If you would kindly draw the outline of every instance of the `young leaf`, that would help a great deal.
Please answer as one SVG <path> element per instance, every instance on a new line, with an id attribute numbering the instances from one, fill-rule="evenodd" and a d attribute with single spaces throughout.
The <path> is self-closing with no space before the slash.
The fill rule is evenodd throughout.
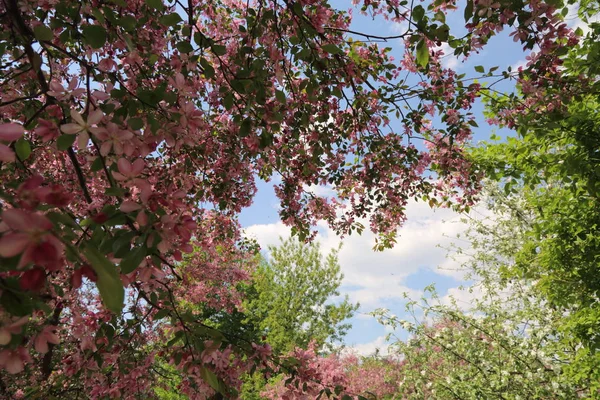
<path id="1" fill-rule="evenodd" d="M 125 257 L 120 263 L 119 265 L 121 269 L 121 273 L 126 274 L 132 272 L 137 268 L 147 255 L 147 248 L 144 246 L 138 246 L 128 253 Z"/>
<path id="2" fill-rule="evenodd" d="M 84 256 L 90 263 L 97 275 L 97 287 L 104 304 L 108 309 L 117 314 L 121 313 L 124 303 L 124 288 L 117 270 L 116 266 L 111 262 L 92 244 L 88 244 L 83 251 Z"/>
<path id="3" fill-rule="evenodd" d="M 160 10 L 159 11 L 164 9 L 164 5 L 162 0 L 147 0 L 145 1 L 148 6 L 149 7 L 156 10 Z"/>
<path id="4" fill-rule="evenodd" d="M 48 41 L 52 40 L 54 36 L 52 30 L 46 26 L 44 25 L 39 25 L 33 28 L 35 38 L 39 41 Z"/>
<path id="5" fill-rule="evenodd" d="M 56 142 L 56 143 L 58 150 L 65 150 L 69 148 L 74 142 L 76 138 L 76 135 L 72 134 L 64 134 L 60 136 L 59 136 Z"/>
<path id="6" fill-rule="evenodd" d="M 25 139 L 21 138 L 15 144 L 15 151 L 20 160 L 25 160 L 30 157 L 31 151 L 31 147 L 29 142 Z"/>
<path id="7" fill-rule="evenodd" d="M 180 15 L 176 13 L 170 13 L 172 14 L 165 15 L 159 18 L 159 21 L 163 24 L 167 26 L 174 26 L 181 22 L 182 20 Z"/>
<path id="8" fill-rule="evenodd" d="M 423 67 L 427 66 L 429 59 L 430 54 L 429 53 L 429 49 L 426 44 L 424 39 L 417 44 L 417 49 L 416 47 L 417 52 L 416 54 L 417 64 Z"/>
<path id="9" fill-rule="evenodd" d="M 98 25 L 87 25 L 82 28 L 84 38 L 84 42 L 94 49 L 97 49 L 103 47 L 106 41 L 106 32 L 104 28 Z"/>
<path id="10" fill-rule="evenodd" d="M 339 54 L 343 52 L 337 45 L 333 44 L 326 44 L 322 46 L 322 49 L 328 53 L 333 54 Z"/>
<path id="11" fill-rule="evenodd" d="M 210 385 L 216 392 L 223 394 L 226 392 L 226 389 L 223 382 L 219 380 L 215 373 L 208 369 L 204 367 L 200 367 L 200 375 L 204 381 Z"/>

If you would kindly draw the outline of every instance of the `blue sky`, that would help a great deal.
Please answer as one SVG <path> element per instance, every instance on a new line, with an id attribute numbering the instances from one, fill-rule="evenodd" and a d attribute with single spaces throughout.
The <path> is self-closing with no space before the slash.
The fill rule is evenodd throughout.
<path id="1" fill-rule="evenodd" d="M 460 221 L 460 216 L 448 209 L 433 210 L 423 203 L 411 202 L 407 209 L 408 222 L 399 230 L 398 244 L 393 249 L 382 252 L 373 252 L 374 236 L 367 231 L 361 236 L 355 235 L 345 239 L 340 254 L 340 264 L 345 277 L 341 291 L 362 304 L 359 312 L 351 321 L 353 327 L 346 338 L 346 344 L 365 354 L 386 347 L 384 337 L 388 331 L 366 314 L 382 306 L 402 318 L 405 304 L 404 293 L 414 299 L 418 299 L 426 286 L 434 283 L 442 300 L 446 300 L 449 294 L 468 304 L 470 294 L 459 290 L 464 283 L 462 274 L 455 270 L 459 263 L 445 258 L 447 252 L 438 246 L 447 246 L 466 228 Z M 280 222 L 277 212 L 278 201 L 273 192 L 272 183 L 260 182 L 253 206 L 243 211 L 240 217 L 240 221 L 248 236 L 256 238 L 263 248 L 278 243 L 278 236 L 289 236 L 289 229 Z M 468 75 L 475 75 L 474 66 L 481 65 L 487 69 L 498 65 L 500 72 L 510 66 L 515 67 L 523 64 L 526 56 L 508 35 L 508 30 L 492 40 L 487 48 L 464 63 L 451 55 L 443 59 L 446 65 Z M 379 18 L 374 21 L 354 10 L 354 20 L 350 29 L 382 36 L 398 34 L 403 29 L 399 25 Z M 318 227 L 320 232 L 317 238 L 325 252 L 338 246 L 340 240 L 323 224 Z M 483 121 L 481 104 L 474 109 L 480 127 L 475 129 L 474 142 L 487 139 L 495 131 Z M 451 27 L 462 28 L 463 12 L 459 1 L 459 11 L 449 15 L 448 22 Z M 398 39 L 382 45 L 392 47 L 395 58 L 400 60 L 402 53 L 402 42 Z M 352 2 L 346 0 L 334 0 L 334 7 L 347 9 Z M 504 137 L 511 132 L 499 131 L 500 136 Z M 509 89 L 511 85 L 504 85 L 504 90 Z"/>

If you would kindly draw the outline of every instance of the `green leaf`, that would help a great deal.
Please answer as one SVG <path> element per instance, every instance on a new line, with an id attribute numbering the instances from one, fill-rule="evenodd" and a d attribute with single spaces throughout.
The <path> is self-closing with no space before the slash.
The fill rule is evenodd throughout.
<path id="1" fill-rule="evenodd" d="M 429 61 L 429 50 L 424 39 L 418 42 L 416 49 L 417 51 L 416 56 L 417 64 L 421 66 L 422 67 L 426 67 Z"/>
<path id="2" fill-rule="evenodd" d="M 91 12 L 92 14 L 100 24 L 104 24 L 106 20 L 103 13 L 102 12 L 99 8 L 93 8 Z"/>
<path id="3" fill-rule="evenodd" d="M 215 71 L 211 64 L 204 58 L 200 58 L 200 63 L 204 71 L 203 71 L 206 78 L 210 79 L 210 78 L 214 77 L 215 73 Z"/>
<path id="4" fill-rule="evenodd" d="M 137 20 L 134 17 L 130 16 L 126 16 L 121 18 L 118 20 L 118 25 L 122 27 L 127 31 L 131 31 L 135 29 Z"/>
<path id="5" fill-rule="evenodd" d="M 0 304 L 3 308 L 7 312 L 12 315 L 17 316 L 24 316 L 28 315 L 32 313 L 34 309 L 34 305 L 32 299 L 30 295 L 24 294 L 18 292 L 18 285 L 14 285 L 16 290 L 4 290 L 0 298 Z"/>
<path id="6" fill-rule="evenodd" d="M 164 5 L 162 0 L 147 0 L 145 1 L 148 7 L 159 11 L 164 9 Z"/>
<path id="7" fill-rule="evenodd" d="M 210 40 L 204 35 L 200 32 L 196 32 L 195 34 L 194 32 L 194 41 L 200 48 L 204 48 L 209 46 L 210 44 Z"/>
<path id="8" fill-rule="evenodd" d="M 105 194 L 109 196 L 115 196 L 119 197 L 123 196 L 126 192 L 126 190 L 122 188 L 118 187 L 110 187 L 112 188 L 108 188 L 105 190 Z"/>
<path id="9" fill-rule="evenodd" d="M 119 265 L 121 269 L 121 273 L 127 274 L 135 270 L 145 258 L 147 254 L 147 247 L 143 246 L 136 247 L 121 261 Z"/>
<path id="10" fill-rule="evenodd" d="M 333 54 L 339 54 L 344 52 L 336 45 L 334 44 L 326 44 L 322 46 L 322 49 L 328 53 Z"/>
<path id="11" fill-rule="evenodd" d="M 474 67 L 475 71 L 480 73 L 484 73 L 485 70 L 483 66 L 479 65 Z"/>
<path id="12" fill-rule="evenodd" d="M 98 25 L 87 25 L 82 27 L 84 38 L 84 42 L 94 49 L 97 49 L 103 47 L 105 43 L 107 38 L 105 29 Z"/>
<path id="13" fill-rule="evenodd" d="M 280 103 L 285 104 L 286 102 L 286 96 L 284 92 L 279 90 L 276 90 L 275 94 L 276 98 Z"/>
<path id="14" fill-rule="evenodd" d="M 474 1 L 472 0 L 467 0 L 467 3 L 464 12 L 464 16 L 465 22 L 466 22 L 471 19 L 472 15 L 473 17 Z"/>
<path id="15" fill-rule="evenodd" d="M 181 41 L 176 44 L 176 46 L 177 50 L 182 53 L 188 53 L 193 52 L 193 48 L 191 44 L 189 42 L 185 41 Z"/>
<path id="16" fill-rule="evenodd" d="M 121 314 L 124 303 L 124 288 L 117 270 L 116 266 L 111 262 L 92 244 L 87 244 L 82 253 L 90 263 L 97 275 L 97 287 L 104 304 L 108 309 L 117 314 Z"/>
<path id="17" fill-rule="evenodd" d="M 211 49 L 214 54 L 218 56 L 222 56 L 226 54 L 226 47 L 221 45 L 214 45 L 210 47 L 212 48 Z"/>
<path id="18" fill-rule="evenodd" d="M 99 157 L 97 157 L 92 163 L 90 167 L 90 169 L 92 172 L 96 172 L 102 169 L 103 167 L 102 159 Z"/>
<path id="19" fill-rule="evenodd" d="M 250 132 L 252 127 L 252 123 L 250 119 L 245 119 L 242 123 L 239 130 L 239 133 L 241 137 L 247 137 Z"/>
<path id="20" fill-rule="evenodd" d="M 177 343 L 180 340 L 184 338 L 185 334 L 185 332 L 181 330 L 179 331 L 177 331 L 172 339 L 168 342 L 166 347 L 170 347 Z"/>
<path id="21" fill-rule="evenodd" d="M 169 310 L 165 309 L 161 309 L 154 315 L 153 319 L 156 321 L 166 317 L 169 315 Z"/>
<path id="22" fill-rule="evenodd" d="M 46 26 L 44 25 L 39 25 L 33 28 L 35 38 L 39 41 L 48 41 L 52 40 L 54 36 L 52 30 Z"/>
<path id="23" fill-rule="evenodd" d="M 163 25 L 170 26 L 174 26 L 178 24 L 178 23 L 182 21 L 182 19 L 180 15 L 176 13 L 172 13 L 163 16 L 159 18 L 159 20 Z"/>
<path id="24" fill-rule="evenodd" d="M 143 128 L 144 126 L 144 121 L 140 118 L 136 118 L 131 118 L 128 120 L 128 124 L 131 129 L 135 130 L 139 130 Z"/>
<path id="25" fill-rule="evenodd" d="M 232 93 L 230 92 L 228 92 L 223 99 L 223 104 L 226 109 L 226 110 L 230 110 L 233 106 L 234 102 L 234 97 Z"/>
<path id="26" fill-rule="evenodd" d="M 22 138 L 15 143 L 15 151 L 20 160 L 25 160 L 30 157 L 31 152 L 31 148 L 30 144 L 26 139 Z"/>
<path id="27" fill-rule="evenodd" d="M 414 21 L 414 22 L 418 22 L 422 20 L 425 14 L 425 9 L 420 5 L 418 5 L 414 7 L 412 11 L 412 17 Z"/>
<path id="28" fill-rule="evenodd" d="M 56 142 L 58 150 L 65 150 L 72 146 L 76 138 L 76 135 L 70 134 L 64 134 L 60 136 L 59 136 Z"/>
<path id="29" fill-rule="evenodd" d="M 216 392 L 223 394 L 226 392 L 224 383 L 216 376 L 214 372 L 204 367 L 200 367 L 200 375 L 204 381 L 210 385 Z"/>

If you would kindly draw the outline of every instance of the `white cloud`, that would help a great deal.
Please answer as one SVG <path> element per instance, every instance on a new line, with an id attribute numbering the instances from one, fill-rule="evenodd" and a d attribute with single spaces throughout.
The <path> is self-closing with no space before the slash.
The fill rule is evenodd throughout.
<path id="1" fill-rule="evenodd" d="M 442 43 L 442 46 L 437 46 L 432 49 L 435 51 L 442 51 L 443 55 L 441 59 L 442 66 L 445 68 L 454 69 L 458 69 L 462 64 L 458 57 L 454 56 L 454 49 L 447 43 Z"/>
<path id="2" fill-rule="evenodd" d="M 401 22 L 393 22 L 390 26 L 390 31 L 395 34 L 405 34 L 409 29 L 409 22 L 407 21 L 403 21 Z"/>
<path id="3" fill-rule="evenodd" d="M 519 71 L 517 70 L 521 67 L 525 68 L 527 64 L 527 60 L 523 60 L 525 59 L 515 62 L 512 66 L 511 64 L 511 70 L 512 72 Z"/>
<path id="4" fill-rule="evenodd" d="M 335 195 L 335 191 L 331 185 L 309 185 L 311 186 L 305 185 L 304 184 L 303 189 L 306 193 L 307 192 L 311 193 L 316 196 L 323 197 L 331 197 Z"/>
<path id="5" fill-rule="evenodd" d="M 290 228 L 285 225 L 281 222 L 276 222 L 278 223 L 252 225 L 243 229 L 246 237 L 256 239 L 262 248 L 266 250 L 269 245 L 277 245 L 279 242 L 279 237 L 288 237 L 291 232 Z"/>
<path id="6" fill-rule="evenodd" d="M 588 34 L 590 30 L 589 24 L 596 22 L 600 22 L 600 15 L 595 15 L 588 19 L 588 23 L 584 22 L 578 15 L 579 4 L 575 3 L 568 6 L 569 11 L 565 19 L 565 20 L 570 28 L 574 29 L 580 28 L 582 31 L 584 36 Z"/>
<path id="7" fill-rule="evenodd" d="M 456 287 L 448 289 L 447 294 L 440 299 L 441 304 L 446 305 L 451 305 L 454 303 L 462 310 L 466 312 L 470 311 L 471 306 L 476 299 L 481 299 L 484 295 L 484 293 L 479 286 L 473 286 L 469 287 Z"/>
<path id="8" fill-rule="evenodd" d="M 386 336 L 380 336 L 371 342 L 359 344 L 355 344 L 350 346 L 344 350 L 348 353 L 366 356 L 373 355 L 378 349 L 380 355 L 384 356 L 388 354 L 390 344 L 386 340 Z"/>
<path id="9" fill-rule="evenodd" d="M 412 298 L 417 298 L 422 294 L 420 290 L 407 287 L 406 278 L 424 269 L 434 269 L 439 265 L 448 265 L 445 249 L 437 245 L 442 244 L 449 245 L 454 237 L 464 230 L 465 226 L 460 221 L 460 216 L 449 209 L 432 210 L 426 203 L 412 201 L 407 206 L 407 222 L 398 232 L 398 241 L 394 248 L 379 252 L 372 251 L 376 236 L 367 230 L 361 235 L 351 235 L 343 240 L 343 246 L 338 258 L 344 275 L 343 287 L 352 301 L 360 301 L 363 311 L 368 312 L 390 301 L 402 301 L 406 292 Z M 280 222 L 272 224 L 253 225 L 245 229 L 246 235 L 257 239 L 263 249 L 279 242 L 279 236 L 285 237 L 289 235 L 290 229 Z M 320 242 L 324 253 L 338 247 L 340 240 L 323 222 L 318 227 L 319 233 L 316 240 Z M 453 274 L 443 270 L 444 275 L 460 277 L 457 273 Z M 424 286 L 432 282 L 423 282 Z"/>

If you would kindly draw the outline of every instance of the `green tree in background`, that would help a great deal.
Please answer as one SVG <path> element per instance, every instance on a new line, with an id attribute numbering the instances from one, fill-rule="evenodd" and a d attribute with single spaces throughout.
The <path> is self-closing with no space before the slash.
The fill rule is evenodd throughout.
<path id="1" fill-rule="evenodd" d="M 550 304 L 536 286 L 537 280 L 524 275 L 516 277 L 515 272 L 519 267 L 521 254 L 528 245 L 530 231 L 536 223 L 537 212 L 522 193 L 507 196 L 494 182 L 488 182 L 484 201 L 466 217 L 468 229 L 460 238 L 460 246 L 453 247 L 451 255 L 461 264 L 461 269 L 472 283 L 463 293 L 467 299 L 440 298 L 432 287 L 427 287 L 424 298 L 409 303 L 407 308 L 413 319 L 401 320 L 382 309 L 375 314 L 382 322 L 395 328 L 402 328 L 410 333 L 409 341 L 396 340 L 391 349 L 401 359 L 400 374 L 403 379 L 396 392 L 400 399 L 557 399 L 596 398 L 597 383 L 590 379 L 575 380 L 569 372 L 578 362 L 593 366 L 594 358 L 575 351 L 584 344 L 564 329 L 564 317 L 573 311 L 570 307 Z"/>
<path id="2" fill-rule="evenodd" d="M 284 239 L 280 238 L 281 243 L 277 246 L 268 246 L 268 259 L 262 258 L 253 275 L 252 280 L 243 290 L 245 296 L 243 311 L 223 316 L 219 323 L 222 328 L 239 324 L 243 331 L 253 336 L 255 341 L 264 340 L 271 345 L 275 354 L 280 354 L 290 351 L 296 347 L 306 348 L 311 341 L 315 341 L 318 347 L 328 351 L 334 350 L 334 343 L 341 343 L 343 337 L 351 326 L 346 320 L 352 317 L 359 305 L 350 302 L 346 296 L 341 302 L 333 303 L 333 298 L 340 295 L 339 289 L 343 278 L 338 259 L 339 248 L 324 256 L 318 243 L 305 244 L 294 238 Z M 256 373 L 246 376 L 242 390 L 242 399 L 259 399 L 268 381 L 261 375 Z M 274 376 L 270 381 L 276 381 L 280 377 Z"/>
<path id="3" fill-rule="evenodd" d="M 286 352 L 297 346 L 305 347 L 313 340 L 320 346 L 328 346 L 341 341 L 351 325 L 343 321 L 351 317 L 359 304 L 352 304 L 346 296 L 341 302 L 333 303 L 332 298 L 340 295 L 339 289 L 343 278 L 338 260 L 338 250 L 332 250 L 325 258 L 318 243 L 305 244 L 292 237 L 291 239 L 281 240 L 280 246 L 268 246 L 269 258 L 261 262 L 255 273 L 252 285 L 244 302 L 246 320 L 259 329 L 275 352 Z"/>
<path id="4" fill-rule="evenodd" d="M 526 113 L 514 114 L 507 122 L 517 130 L 518 136 L 504 141 L 478 146 L 473 153 L 476 161 L 486 175 L 496 181 L 506 194 L 518 194 L 534 215 L 523 238 L 523 243 L 515 253 L 515 263 L 502 271 L 507 279 L 528 279 L 534 286 L 537 294 L 555 308 L 565 310 L 559 329 L 563 341 L 571 347 L 574 354 L 562 354 L 569 360 L 564 373 L 573 381 L 584 385 L 591 384 L 596 392 L 600 387 L 600 244 L 600 79 L 600 23 L 589 23 L 589 32 L 564 57 L 563 69 L 564 85 L 549 86 L 543 94 L 547 99 L 560 98 L 567 86 L 578 93 L 564 106 L 557 109 L 532 107 Z M 489 103 L 489 116 L 494 117 L 527 103 L 526 93 L 517 93 L 509 97 L 495 97 Z M 598 15 L 598 1 L 588 1 L 581 4 L 579 15 L 583 21 Z"/>

